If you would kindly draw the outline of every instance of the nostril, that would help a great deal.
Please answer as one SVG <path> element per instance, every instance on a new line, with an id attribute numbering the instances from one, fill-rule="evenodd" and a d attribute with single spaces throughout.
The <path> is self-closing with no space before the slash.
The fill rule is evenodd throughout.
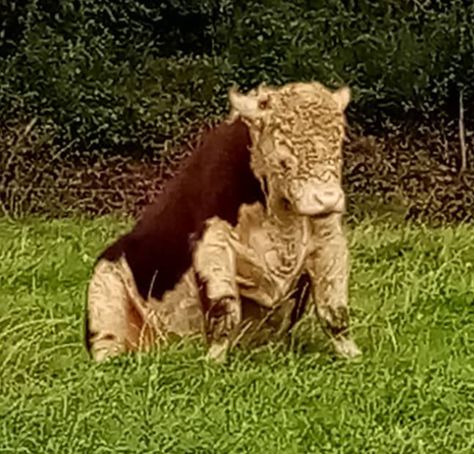
<path id="1" fill-rule="evenodd" d="M 333 191 L 319 191 L 314 194 L 314 199 L 320 203 L 324 203 L 325 204 L 330 203 L 336 199 L 336 193 Z"/>
<path id="2" fill-rule="evenodd" d="M 319 204 L 330 210 L 334 208 L 339 205 L 341 197 L 341 192 L 337 190 L 333 189 L 326 189 L 319 191 L 315 192 L 314 196 L 314 200 Z"/>
<path id="3" fill-rule="evenodd" d="M 327 190 L 325 191 L 324 192 L 324 196 L 328 198 L 337 198 L 339 193 L 337 192 L 339 191 L 331 190 Z"/>
<path id="4" fill-rule="evenodd" d="M 322 204 L 325 197 L 324 198 L 324 194 L 319 194 L 318 192 L 314 192 L 313 195 L 313 199 L 318 203 Z"/>

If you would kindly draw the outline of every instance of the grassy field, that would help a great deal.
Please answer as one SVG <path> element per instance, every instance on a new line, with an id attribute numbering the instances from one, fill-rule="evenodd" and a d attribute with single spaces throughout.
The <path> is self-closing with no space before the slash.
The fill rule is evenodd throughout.
<path id="1" fill-rule="evenodd" d="M 358 361 L 334 360 L 308 323 L 301 327 L 293 350 L 278 344 L 249 352 L 235 351 L 224 368 L 204 363 L 202 346 L 195 342 L 180 343 L 156 354 L 120 358 L 103 365 L 91 364 L 82 345 L 83 312 L 87 282 L 95 256 L 128 222 L 106 219 L 91 221 L 67 220 L 11 222 L 0 218 L 0 446 L 0 453 L 138 453 L 474 453 L 474 227 L 464 226 L 438 229 L 364 221 L 350 227 L 352 257 L 351 296 L 355 336 L 365 355 Z"/>

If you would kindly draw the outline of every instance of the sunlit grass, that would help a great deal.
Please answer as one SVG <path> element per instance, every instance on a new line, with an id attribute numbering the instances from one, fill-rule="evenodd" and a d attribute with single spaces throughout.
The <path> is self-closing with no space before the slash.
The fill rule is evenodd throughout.
<path id="1" fill-rule="evenodd" d="M 464 226 L 432 229 L 425 227 L 365 221 L 350 227 L 352 259 L 351 296 L 354 334 L 365 355 L 359 362 L 335 360 L 325 349 L 314 345 L 314 331 L 307 322 L 301 325 L 293 350 L 277 344 L 251 351 L 236 350 L 225 367 L 212 367 L 204 362 L 202 345 L 184 341 L 155 354 L 119 358 L 106 365 L 94 365 L 88 360 L 82 341 L 85 292 L 94 260 L 100 250 L 130 223 L 107 218 L 94 221 L 66 220 L 12 222 L 0 219 L 0 420 L 0 452 L 48 452 L 245 453 L 340 453 L 469 453 L 474 451 L 474 227 Z"/>

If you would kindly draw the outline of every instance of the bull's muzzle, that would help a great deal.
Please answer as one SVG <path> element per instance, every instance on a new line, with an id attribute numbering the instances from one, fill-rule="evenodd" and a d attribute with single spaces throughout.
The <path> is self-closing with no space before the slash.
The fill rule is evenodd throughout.
<path id="1" fill-rule="evenodd" d="M 322 215 L 332 213 L 340 213 L 344 211 L 345 207 L 345 197 L 344 192 L 339 184 L 335 183 L 314 183 L 310 184 L 306 184 L 299 188 L 297 197 L 294 197 L 294 205 L 295 209 L 299 214 L 313 216 Z"/>

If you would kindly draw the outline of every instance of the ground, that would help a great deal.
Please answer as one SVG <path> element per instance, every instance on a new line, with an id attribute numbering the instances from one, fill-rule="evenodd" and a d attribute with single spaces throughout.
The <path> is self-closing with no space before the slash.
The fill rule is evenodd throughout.
<path id="1" fill-rule="evenodd" d="M 108 217 L 95 220 L 8 221 L 0 218 L 0 396 L 0 453 L 128 452 L 165 453 L 322 453 L 469 453 L 474 451 L 474 365 L 471 359 L 474 345 L 474 227 L 465 225 L 437 228 L 363 219 L 349 225 L 352 258 L 351 299 L 355 337 L 365 354 L 362 359 L 352 362 L 334 359 L 318 330 L 310 330 L 307 322 L 300 325 L 292 350 L 276 344 L 252 352 L 236 351 L 224 368 L 203 362 L 204 349 L 196 342 L 181 342 L 159 353 L 120 358 L 101 366 L 88 361 L 82 342 L 83 312 L 87 282 L 97 253 L 130 223 Z"/>

